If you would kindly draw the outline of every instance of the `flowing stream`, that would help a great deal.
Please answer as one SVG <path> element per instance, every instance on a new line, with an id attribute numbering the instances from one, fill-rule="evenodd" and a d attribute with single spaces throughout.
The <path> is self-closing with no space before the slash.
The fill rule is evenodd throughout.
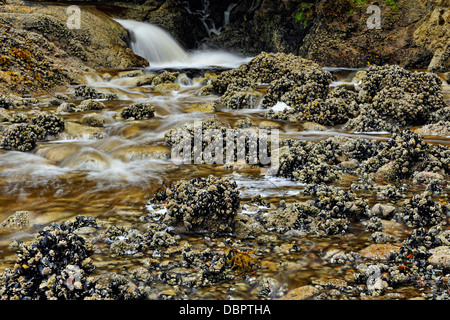
<path id="1" fill-rule="evenodd" d="M 123 212 L 141 212 L 147 201 L 163 184 L 168 185 L 174 181 L 213 174 L 230 178 L 238 183 L 243 204 L 255 193 L 276 204 L 282 199 L 287 201 L 302 199 L 302 185 L 293 181 L 261 175 L 258 171 L 248 169 L 231 171 L 219 165 L 177 165 L 162 155 L 169 155 L 168 149 L 164 144 L 164 133 L 181 125 L 213 116 L 218 117 L 220 121 L 232 124 L 239 119 L 249 117 L 256 123 L 263 121 L 266 110 L 259 109 L 243 110 L 220 109 L 214 112 L 204 112 L 199 106 L 204 103 L 218 101 L 220 97 L 212 95 L 204 96 L 195 94 L 202 86 L 205 72 L 217 72 L 238 66 L 251 58 L 220 51 L 206 51 L 186 52 L 170 35 L 160 28 L 141 22 L 118 20 L 131 34 L 131 48 L 150 61 L 150 66 L 143 73 L 160 72 L 167 69 L 186 73 L 188 81 L 180 84 L 181 90 L 167 93 L 156 92 L 153 86 L 135 86 L 132 77 L 123 76 L 123 72 L 112 70 L 108 72 L 87 75 L 89 85 L 98 89 L 113 90 L 120 98 L 116 101 L 104 101 L 107 107 L 99 113 L 107 120 L 102 131 L 103 139 L 92 139 L 87 135 L 61 137 L 57 140 L 41 142 L 33 152 L 26 153 L 0 150 L 0 221 L 17 211 L 25 210 L 30 213 L 33 227 L 30 232 L 35 232 L 47 224 L 60 221 L 80 215 L 91 215 L 107 221 L 128 224 L 130 216 Z M 300 131 L 297 126 L 282 122 L 282 136 L 311 141 L 318 141 L 336 135 L 377 139 L 388 139 L 387 134 L 353 134 L 342 131 L 338 126 L 327 131 Z M 155 117 L 149 120 L 135 121 L 118 121 L 113 117 L 122 107 L 134 102 L 148 102 L 156 107 Z M 0 236 L 0 271 L 13 265 L 15 257 L 8 245 L 14 239 L 29 239 L 32 233 L 19 232 Z M 313 259 L 300 268 L 304 271 L 282 275 L 291 287 L 304 283 L 312 276 L 330 272 L 329 268 L 318 268 Z M 125 259 L 117 261 L 109 257 L 97 257 L 98 261 L 110 264 L 110 268 L 130 267 L 140 263 Z M 336 83 L 350 81 L 357 70 L 338 70 L 332 70 L 336 77 Z M 65 121 L 79 121 L 86 112 L 62 114 Z M 426 137 L 428 142 L 449 144 L 448 137 Z M 320 240 L 323 248 L 337 244 L 332 240 Z M 348 187 L 350 182 L 344 179 L 340 184 Z M 447 100 L 449 97 L 449 88 L 445 87 Z M 216 298 L 225 297 L 218 291 Z M 352 239 L 357 247 L 360 240 Z M 65 93 L 71 98 L 73 90 Z M 273 265 L 279 257 L 274 257 Z M 238 294 L 245 298 L 245 293 Z"/>

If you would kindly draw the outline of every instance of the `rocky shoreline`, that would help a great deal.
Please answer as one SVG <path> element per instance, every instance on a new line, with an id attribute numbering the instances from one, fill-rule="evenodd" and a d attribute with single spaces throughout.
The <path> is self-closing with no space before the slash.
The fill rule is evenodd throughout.
<path id="1" fill-rule="evenodd" d="M 448 182 L 450 173 L 448 78 L 443 74 L 409 70 L 396 63 L 374 65 L 354 71 L 350 79 L 341 82 L 336 73 L 322 66 L 334 60 L 325 54 L 320 60 L 312 52 L 301 54 L 260 52 L 250 61 L 232 69 L 199 70 L 191 77 L 182 70 L 147 70 L 147 61 L 127 48 L 127 31 L 105 14 L 94 7 L 85 12 L 83 30 L 69 31 L 63 26 L 64 6 L 47 5 L 26 6 L 18 1 L 7 1 L 0 17 L 2 44 L 0 55 L 0 156 L 32 155 L 38 171 L 25 180 L 44 178 L 42 166 L 58 169 L 55 186 L 48 185 L 56 210 L 71 214 L 44 223 L 32 210 L 32 191 L 42 185 L 21 187 L 18 174 L 7 176 L 10 168 L 2 162 L 2 183 L 20 191 L 26 210 L 17 210 L 0 221 L 0 300 L 24 300 L 247 299 L 314 300 L 412 299 L 449 300 L 450 250 Z M 168 163 L 176 136 L 193 137 L 197 129 L 189 119 L 196 119 L 201 133 L 212 132 L 224 139 L 228 129 L 251 130 L 256 135 L 263 131 L 281 131 L 279 148 L 270 151 L 279 158 L 279 165 L 264 177 L 254 173 L 268 167 L 264 162 L 209 165 L 195 144 L 187 156 L 202 169 Z M 109 182 L 82 180 L 105 168 L 106 176 L 117 163 L 126 163 L 144 177 L 149 169 L 160 175 L 158 182 L 136 183 L 143 192 L 135 197 L 130 184 L 110 183 L 115 190 L 130 188 L 124 199 L 114 199 L 114 191 L 94 193 Z M 80 205 L 93 194 L 100 214 L 91 215 L 63 206 L 64 191 L 60 185 L 71 185 L 82 193 L 69 199 Z M 304 8 L 311 11 L 303 27 L 320 34 L 327 28 L 316 23 L 329 23 L 323 0 Z M 277 187 L 276 197 L 258 194 L 258 185 L 276 178 L 292 188 Z M 178 16 L 171 0 L 158 7 L 155 0 L 153 20 L 167 10 Z M 252 180 L 249 196 L 243 192 L 242 177 Z M 105 88 L 100 88 L 84 77 L 94 73 Z M 417 33 L 425 32 L 424 21 L 435 19 L 435 10 L 430 10 Z M 392 13 L 394 23 L 407 9 L 399 0 L 399 14 Z M 444 63 L 431 63 L 432 70 L 449 71 Z M 330 133 L 313 140 L 303 138 L 312 132 Z M 436 61 L 446 51 L 433 46 Z M 112 202 L 101 202 L 107 192 Z M 247 4 L 244 0 L 235 10 L 241 10 Z M 235 25 L 216 38 L 225 37 Z M 243 141 L 246 151 L 251 140 Z M 419 3 L 413 10 L 424 10 Z"/>

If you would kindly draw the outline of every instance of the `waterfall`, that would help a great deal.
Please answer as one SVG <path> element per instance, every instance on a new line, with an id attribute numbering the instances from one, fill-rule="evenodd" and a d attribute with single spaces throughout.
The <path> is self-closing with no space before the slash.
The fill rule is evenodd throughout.
<path id="1" fill-rule="evenodd" d="M 188 55 L 184 49 L 180 45 L 171 35 L 169 32 L 157 26 L 148 23 L 128 20 L 115 19 L 130 33 L 130 48 L 137 54 L 148 60 L 150 64 L 154 63 L 159 64 L 174 61 L 187 61 Z"/>
<path id="2" fill-rule="evenodd" d="M 241 64 L 249 61 L 250 58 L 238 55 L 221 50 L 209 50 L 207 49 L 188 52 L 173 38 L 169 32 L 157 26 L 147 23 L 130 20 L 114 19 L 119 23 L 129 32 L 131 40 L 129 46 L 135 53 L 147 59 L 150 63 L 150 67 L 170 67 L 174 68 L 181 67 L 215 67 L 236 68 Z"/>

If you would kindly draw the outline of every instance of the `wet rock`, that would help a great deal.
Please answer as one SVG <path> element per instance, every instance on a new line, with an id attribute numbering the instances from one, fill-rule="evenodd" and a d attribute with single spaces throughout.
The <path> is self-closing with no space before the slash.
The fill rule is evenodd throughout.
<path id="1" fill-rule="evenodd" d="M 217 107 L 218 107 L 216 102 L 206 102 L 208 103 L 203 103 L 193 104 L 189 109 L 188 107 L 187 111 L 194 112 L 199 112 L 212 113 L 217 111 Z"/>
<path id="2" fill-rule="evenodd" d="M 358 116 L 347 121 L 343 128 L 344 130 L 356 132 L 394 132 L 398 130 L 397 126 L 391 124 L 382 118 L 378 113 L 378 112 L 365 106 L 363 106 L 359 115 Z"/>
<path id="3" fill-rule="evenodd" d="M 375 260 L 387 260 L 390 256 L 392 253 L 399 252 L 400 248 L 401 247 L 390 244 L 373 244 L 358 252 L 364 258 Z"/>
<path id="4" fill-rule="evenodd" d="M 329 129 L 327 127 L 322 125 L 318 123 L 312 122 L 304 122 L 300 124 L 301 128 L 306 131 L 325 131 Z"/>
<path id="5" fill-rule="evenodd" d="M 415 172 L 413 175 L 413 183 L 416 184 L 428 184 L 433 181 L 436 181 L 445 182 L 445 176 L 441 174 L 436 172 L 422 171 L 420 172 Z"/>
<path id="6" fill-rule="evenodd" d="M 374 205 L 371 210 L 370 213 L 372 216 L 376 216 L 384 219 L 388 219 L 392 218 L 396 211 L 396 208 L 393 206 L 388 205 L 379 203 L 378 203 Z"/>
<path id="7" fill-rule="evenodd" d="M 81 151 L 83 147 L 75 144 L 57 144 L 59 145 L 47 146 L 42 146 L 37 148 L 35 152 L 36 154 L 45 158 L 53 162 L 57 163 L 70 156 L 76 153 Z"/>
<path id="8" fill-rule="evenodd" d="M 119 112 L 118 116 L 123 119 L 136 120 L 149 119 L 153 117 L 154 117 L 155 109 L 151 104 L 145 103 L 136 103 L 124 108 Z"/>
<path id="9" fill-rule="evenodd" d="M 73 103 L 65 102 L 61 104 L 60 104 L 56 110 L 56 114 L 58 114 L 74 112 L 77 110 L 77 106 Z"/>
<path id="10" fill-rule="evenodd" d="M 16 124 L 6 127 L 2 132 L 3 137 L 0 143 L 0 147 L 1 147 L 7 150 L 15 150 L 24 152 L 33 150 L 35 148 L 37 141 L 43 136 L 44 130 L 34 125 L 28 124 Z"/>
<path id="11" fill-rule="evenodd" d="M 10 117 L 9 113 L 5 110 L 4 109 L 0 109 L 0 123 L 5 122 L 10 122 Z"/>
<path id="12" fill-rule="evenodd" d="M 152 85 L 153 81 L 156 76 L 156 74 L 143 74 L 145 75 L 141 75 L 135 78 L 136 84 L 136 86 L 147 86 Z"/>
<path id="13" fill-rule="evenodd" d="M 88 114 L 83 116 L 81 120 L 81 124 L 86 126 L 97 127 L 103 127 L 105 122 L 105 118 L 102 116 L 96 113 L 91 113 L 93 114 Z"/>
<path id="14" fill-rule="evenodd" d="M 319 294 L 319 290 L 313 286 L 309 285 L 307 285 L 290 290 L 287 294 L 280 298 L 280 300 L 306 300 L 310 299 Z"/>
<path id="15" fill-rule="evenodd" d="M 157 85 L 154 88 L 155 91 L 163 93 L 167 93 L 173 91 L 179 91 L 181 88 L 180 84 L 176 83 L 161 83 Z"/>
<path id="16" fill-rule="evenodd" d="M 444 1 L 436 1 L 434 6 L 431 7 L 428 14 L 421 21 L 414 33 L 414 38 L 417 44 L 424 47 L 433 52 L 433 57 L 427 69 L 431 72 L 445 72 L 449 70 L 449 54 L 448 43 L 450 38 L 450 34 L 446 26 L 445 21 L 448 21 L 450 14 L 448 7 L 448 3 Z"/>
<path id="17" fill-rule="evenodd" d="M 170 159 L 171 153 L 169 148 L 165 146 L 153 146 L 131 145 L 133 146 L 128 146 L 116 149 L 111 154 L 113 157 L 118 158 L 124 161 L 132 161 L 132 160 L 149 158 L 156 159 L 166 159 L 164 160 Z"/>
<path id="18" fill-rule="evenodd" d="M 314 279 L 312 280 L 312 284 L 328 289 L 332 288 L 343 289 L 346 287 L 347 287 L 347 281 L 346 281 L 342 279 L 330 278 L 317 278 L 319 279 Z"/>
<path id="19" fill-rule="evenodd" d="M 428 259 L 428 260 L 433 266 L 447 270 L 449 270 L 450 268 L 450 247 L 448 246 L 440 246 L 429 250 L 431 254 L 431 255 Z"/>
<path id="20" fill-rule="evenodd" d="M 341 162 L 340 165 L 342 168 L 349 169 L 355 169 L 359 166 L 359 162 L 355 159 L 351 159 L 351 160 Z"/>
<path id="21" fill-rule="evenodd" d="M 94 100 L 93 99 L 89 99 L 81 102 L 78 107 L 74 111 L 78 112 L 89 111 L 98 111 L 102 110 L 106 108 L 105 104 L 103 102 Z"/>
<path id="22" fill-rule="evenodd" d="M 251 238 L 255 238 L 264 231 L 261 225 L 254 219 L 250 216 L 246 215 L 239 215 L 236 217 L 235 228 L 235 233 L 237 238 L 242 239 Z"/>
<path id="23" fill-rule="evenodd" d="M 117 73 L 117 76 L 120 78 L 138 78 L 142 76 L 146 76 L 142 73 L 145 71 L 141 70 L 129 70 L 127 71 L 121 71 Z"/>
<path id="24" fill-rule="evenodd" d="M 424 193 L 416 195 L 412 198 L 407 200 L 403 203 L 403 209 L 398 214 L 398 218 L 409 226 L 412 227 L 429 227 L 436 226 L 440 224 L 445 223 L 446 215 L 446 208 L 439 203 L 432 200 L 430 195 L 428 192 L 424 192 Z"/>
<path id="25" fill-rule="evenodd" d="M 44 130 L 44 137 L 48 135 L 57 135 L 61 133 L 65 130 L 65 123 L 63 119 L 52 114 L 42 113 L 40 113 L 37 117 L 33 118 L 32 123 L 34 125 Z"/>
<path id="26" fill-rule="evenodd" d="M 380 67 L 376 66 L 370 67 L 362 81 L 358 98 L 361 103 L 367 103 L 382 116 L 386 116 L 393 120 L 399 125 L 425 124 L 430 113 L 439 109 L 445 107 L 441 85 L 442 81 L 435 75 L 422 72 L 410 72 L 396 65 Z"/>
<path id="27" fill-rule="evenodd" d="M 272 121 L 264 120 L 260 122 L 258 126 L 260 129 L 264 129 L 268 130 L 273 129 L 281 129 L 281 124 L 277 123 L 279 122 Z"/>
<path id="28" fill-rule="evenodd" d="M 74 93 L 74 97 L 77 98 L 92 100 L 100 99 L 101 100 L 117 100 L 117 94 L 116 94 L 112 92 L 107 92 L 105 93 L 98 90 L 94 88 L 86 86 L 87 85 L 83 85 L 76 87 Z"/>
<path id="29" fill-rule="evenodd" d="M 236 183 L 230 181 L 224 178 L 217 178 L 210 176 L 207 178 L 198 178 L 188 181 L 184 180 L 180 180 L 170 188 L 163 190 L 167 204 L 167 212 L 164 221 L 170 225 L 176 226 L 181 225 L 189 231 L 204 231 L 221 234 L 234 231 L 235 218 L 240 204 L 239 194 Z"/>
<path id="30" fill-rule="evenodd" d="M 174 72 L 164 71 L 164 72 L 160 74 L 155 76 L 153 79 L 153 85 L 158 86 L 156 85 L 167 83 L 174 83 L 178 77 L 179 75 L 179 73 L 178 72 Z"/>
<path id="31" fill-rule="evenodd" d="M 10 216 L 0 223 L 0 233 L 20 231 L 19 230 L 27 229 L 30 225 L 30 220 L 29 213 L 26 211 L 17 211 L 12 215 Z"/>
<path id="32" fill-rule="evenodd" d="M 430 148 L 425 142 L 421 136 L 406 129 L 398 133 L 395 133 L 389 141 L 379 143 L 378 146 L 376 155 L 368 159 L 362 163 L 363 171 L 369 173 L 376 172 L 375 176 L 379 178 L 394 181 L 411 177 L 414 171 L 414 168 L 422 164 L 427 157 Z"/>
<path id="33" fill-rule="evenodd" d="M 62 138 L 73 139 L 103 139 L 104 135 L 104 128 L 86 126 L 75 122 L 68 121 L 65 125 L 65 130 L 62 134 Z"/>
<path id="34" fill-rule="evenodd" d="M 439 121 L 439 122 L 426 125 L 414 131 L 416 132 L 423 135 L 435 135 L 442 136 L 447 137 L 445 136 L 450 136 L 450 121 Z"/>
<path id="35" fill-rule="evenodd" d="M 430 114 L 428 120 L 428 124 L 432 124 L 437 123 L 441 121 L 447 122 L 450 121 L 450 106 L 448 106 L 443 108 L 442 108 Z"/>
<path id="36" fill-rule="evenodd" d="M 18 242 L 17 259 L 15 266 L 0 275 L 0 296 L 4 299 L 82 299 L 88 295 L 92 286 L 87 277 L 94 269 L 90 257 L 94 252 L 92 243 L 73 233 L 76 229 L 86 226 L 97 226 L 93 218 L 77 217 L 76 221 L 49 226 L 40 231 L 32 243 L 28 245 Z"/>

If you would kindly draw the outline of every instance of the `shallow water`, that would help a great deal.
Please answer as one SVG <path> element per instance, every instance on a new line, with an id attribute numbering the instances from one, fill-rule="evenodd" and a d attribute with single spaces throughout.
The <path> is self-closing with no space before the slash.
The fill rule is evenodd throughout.
<path id="1" fill-rule="evenodd" d="M 237 182 L 243 204 L 247 203 L 253 194 L 259 194 L 275 206 L 282 200 L 289 202 L 308 199 L 301 192 L 304 185 L 286 179 L 264 176 L 259 169 L 252 169 L 245 166 L 231 170 L 219 165 L 177 165 L 169 160 L 155 156 L 157 151 L 167 152 L 164 146 L 164 133 L 181 125 L 213 116 L 231 125 L 237 120 L 249 117 L 257 124 L 264 119 L 265 109 L 243 110 L 221 109 L 214 113 L 193 111 L 199 103 L 219 101 L 218 96 L 199 96 L 194 93 L 202 87 L 198 80 L 204 72 L 214 67 L 216 71 L 226 70 L 211 65 L 197 68 L 188 85 L 182 85 L 181 91 L 162 94 L 154 91 L 152 86 L 136 87 L 130 86 L 131 79 L 119 78 L 116 71 L 111 70 L 106 78 L 104 73 L 87 75 L 89 86 L 112 90 L 119 95 L 119 101 L 103 101 L 108 108 L 100 112 L 106 119 L 104 130 L 104 139 L 97 140 L 84 137 L 76 139 L 65 137 L 52 141 L 41 142 L 33 152 L 25 153 L 0 150 L 0 222 L 16 211 L 30 211 L 32 227 L 27 233 L 21 232 L 0 236 L 0 271 L 13 265 L 15 255 L 8 244 L 14 239 L 28 239 L 41 228 L 49 223 L 62 221 L 80 215 L 94 216 L 108 223 L 131 225 L 137 221 L 135 217 L 124 212 L 145 214 L 146 201 L 163 185 L 169 185 L 177 180 L 210 175 L 224 176 Z M 267 248 L 263 243 L 259 249 L 264 258 L 258 276 L 274 277 L 291 289 L 309 283 L 311 279 L 326 276 L 351 276 L 352 268 L 340 269 L 319 263 L 320 255 L 332 248 L 361 248 L 369 244 L 366 233 L 354 226 L 355 230 L 348 238 L 313 239 L 309 238 L 278 240 Z M 312 141 L 318 141 L 337 135 L 382 140 L 389 139 L 389 133 L 347 133 L 336 127 L 323 131 L 303 131 L 297 126 L 281 121 L 281 137 Z M 215 286 L 204 291 L 200 290 L 190 298 L 211 298 L 222 299 L 255 297 L 249 294 L 249 283 L 237 281 Z M 114 114 L 131 102 L 149 102 L 156 106 L 156 117 L 149 120 L 137 121 L 115 121 Z M 125 258 L 110 257 L 100 250 L 94 257 L 98 273 L 110 270 L 117 271 L 142 265 L 142 260 L 133 257 Z M 223 239 L 218 238 L 205 242 L 201 235 L 182 240 L 193 242 L 199 249 L 208 247 L 223 250 Z M 357 70 L 333 70 L 336 76 L 336 83 L 349 81 Z M 298 242 L 302 249 L 298 252 L 288 254 L 279 248 L 293 242 Z M 427 136 L 426 140 L 430 143 L 450 145 L 449 137 Z M 79 121 L 84 113 L 62 114 L 65 121 Z M 338 182 L 341 187 L 349 188 L 355 177 L 350 176 Z M 251 250 L 254 244 L 242 244 L 242 250 Z M 445 86 L 447 103 L 450 98 L 450 88 Z M 369 200 L 374 196 L 358 190 Z M 413 291 L 404 294 L 409 297 L 419 294 Z M 412 196 L 417 189 L 410 188 L 408 197 Z M 252 214 L 243 206 L 243 213 Z M 176 65 L 169 65 L 170 69 L 176 69 Z M 401 229 L 397 231 L 403 233 L 407 229 Z M 65 93 L 71 95 L 72 89 Z M 144 72 L 156 71 L 148 69 Z"/>

